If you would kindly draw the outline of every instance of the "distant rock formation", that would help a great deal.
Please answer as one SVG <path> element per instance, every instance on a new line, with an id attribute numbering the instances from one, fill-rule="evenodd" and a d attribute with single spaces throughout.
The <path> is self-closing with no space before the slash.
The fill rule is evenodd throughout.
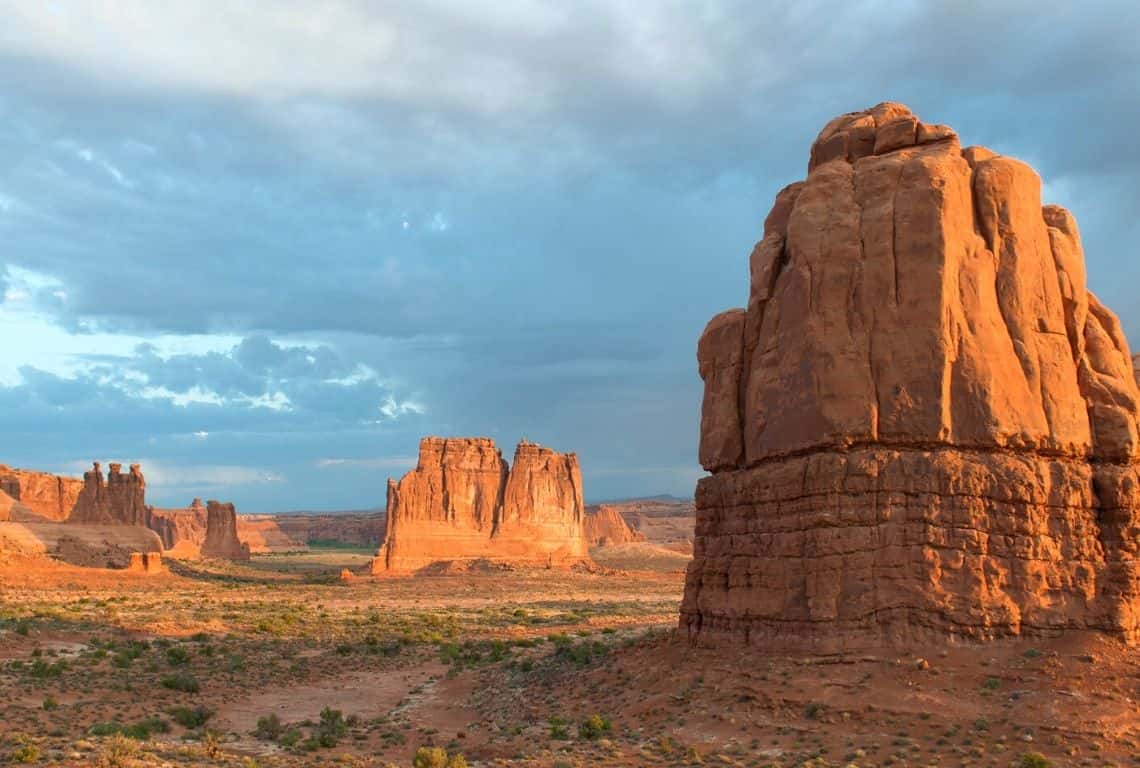
<path id="1" fill-rule="evenodd" d="M 147 520 L 145 497 L 145 480 L 138 464 L 131 464 L 128 474 L 121 474 L 121 464 L 112 462 L 105 483 L 99 462 L 93 462 L 93 469 L 85 473 L 81 490 L 67 522 L 83 524 L 113 524 L 146 526 Z"/>
<path id="2" fill-rule="evenodd" d="M 12 468 L 5 465 L 0 465 L 0 491 L 8 495 L 18 506 L 10 519 L 40 520 L 58 522 L 68 520 L 83 487 L 83 481 L 47 473 Z"/>
<path id="3" fill-rule="evenodd" d="M 198 556 L 206 536 L 208 520 L 207 508 L 199 498 L 194 498 L 187 508 L 178 509 L 147 507 L 147 526 L 158 534 L 163 543 L 164 550 L 173 557 L 190 558 Z"/>
<path id="4" fill-rule="evenodd" d="M 687 575 L 679 626 L 695 641 L 725 639 L 795 652 L 822 651 L 951 637 L 979 639 L 1087 628 L 1140 642 L 1140 473 L 1137 469 L 1140 398 L 1129 349 L 1116 317 L 1088 291 L 1077 223 L 1064 208 L 1040 204 L 1041 181 L 1028 165 L 979 147 L 962 149 L 952 129 L 922 123 L 903 105 L 888 103 L 837 118 L 824 128 L 812 148 L 807 178 L 780 191 L 751 258 L 751 290 L 747 307 L 713 317 L 700 340 L 697 356 L 704 389 L 699 460 L 712 474 L 698 482 L 695 556 Z"/>
<path id="5" fill-rule="evenodd" d="M 646 540 L 643 536 L 632 529 L 615 506 L 604 504 L 587 508 L 584 516 L 583 533 L 589 547 L 626 544 Z"/>
<path id="6" fill-rule="evenodd" d="M 272 514 L 243 514 L 238 517 L 238 531 L 242 540 L 250 545 L 251 552 L 283 552 L 304 549 L 311 543 L 333 543 L 364 548 L 376 548 L 383 542 L 385 527 L 385 516 L 383 511 L 361 511 L 324 513 L 310 512 L 296 512 Z"/>
<path id="7" fill-rule="evenodd" d="M 451 438 L 427 437 L 421 441 L 418 465 L 398 482 L 388 480 L 385 541 L 372 565 L 373 573 L 414 571 L 434 563 L 478 560 L 534 565 L 563 565 L 587 559 L 587 547 L 583 532 L 583 511 L 581 474 L 575 454 L 564 454 L 521 440 L 511 470 L 492 440 L 484 438 Z"/>
<path id="8" fill-rule="evenodd" d="M 236 513 L 233 504 L 209 500 L 207 504 L 207 524 L 205 537 L 201 546 L 201 554 L 205 557 L 221 558 L 233 560 L 250 560 L 250 549 L 238 539 Z"/>

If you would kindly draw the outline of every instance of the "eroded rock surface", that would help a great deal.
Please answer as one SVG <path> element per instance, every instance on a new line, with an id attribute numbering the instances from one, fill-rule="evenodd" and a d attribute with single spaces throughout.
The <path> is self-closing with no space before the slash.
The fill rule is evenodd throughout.
<path id="1" fill-rule="evenodd" d="M 418 465 L 398 482 L 388 481 L 385 541 L 372 565 L 373 573 L 414 571 L 434 563 L 482 560 L 537 565 L 567 565 L 587 558 L 584 534 L 581 474 L 575 454 L 563 454 L 522 440 L 516 450 L 513 468 L 509 466 L 492 440 L 484 438 L 450 438 L 428 437 L 421 441 Z"/>
<path id="2" fill-rule="evenodd" d="M 28 522 L 41 521 L 61 522 L 69 518 L 84 484 L 80 480 L 48 473 L 18 469 L 0 465 L 0 490 L 13 500 L 11 519 Z"/>
<path id="3" fill-rule="evenodd" d="M 68 519 L 69 523 L 90 524 L 114 524 L 146 526 L 147 520 L 145 497 L 145 479 L 138 464 L 131 464 L 127 474 L 121 473 L 121 464 L 111 462 L 109 471 L 105 479 L 99 462 L 94 462 L 93 468 L 85 473 L 82 486 Z"/>
<path id="4" fill-rule="evenodd" d="M 201 546 L 201 556 L 237 560 L 250 560 L 249 546 L 240 541 L 237 532 L 237 523 L 235 507 L 232 503 L 223 503 L 211 500 L 207 502 L 207 519 L 206 534 Z"/>
<path id="5" fill-rule="evenodd" d="M 977 147 L 962 149 L 952 129 L 924 124 L 902 105 L 888 103 L 832 120 L 813 144 L 807 178 L 780 191 L 752 256 L 748 307 L 713 317 L 698 345 L 698 366 L 705 383 L 699 461 L 713 474 L 698 482 L 695 556 L 688 572 L 680 626 L 695 640 L 723 637 L 793 650 L 829 650 L 934 636 L 986 638 L 1073 628 L 1104 630 L 1132 642 L 1140 640 L 1138 405 L 1140 401 L 1131 355 L 1116 317 L 1087 290 L 1083 253 L 1075 220 L 1062 208 L 1040 203 L 1041 179 L 1024 163 Z"/>

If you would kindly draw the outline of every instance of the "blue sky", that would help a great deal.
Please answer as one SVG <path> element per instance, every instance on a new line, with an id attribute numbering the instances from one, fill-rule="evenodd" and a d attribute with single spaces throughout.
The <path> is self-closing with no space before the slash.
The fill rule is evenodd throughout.
<path id="1" fill-rule="evenodd" d="M 0 2 L 0 120 L 0 430 L 6 443 L 0 462 L 77 473 L 92 459 L 143 462 L 153 504 L 184 504 L 194 495 L 234 500 L 242 512 L 382 506 L 386 478 L 411 466 L 421 434 L 490 435 L 509 456 L 520 436 L 579 454 L 590 499 L 693 490 L 700 391 L 693 350 L 706 319 L 747 296 L 747 258 L 776 190 L 805 173 L 809 143 L 829 117 L 889 99 L 908 103 L 925 121 L 951 123 L 964 139 L 1030 161 L 1044 178 L 1046 199 L 1071 207 L 1081 224 L 1092 288 L 1119 313 L 1134 343 L 1140 338 L 1140 216 L 1140 16 L 1126 3 L 847 3 L 795 3 L 791 9 L 746 2 L 364 2 Z"/>

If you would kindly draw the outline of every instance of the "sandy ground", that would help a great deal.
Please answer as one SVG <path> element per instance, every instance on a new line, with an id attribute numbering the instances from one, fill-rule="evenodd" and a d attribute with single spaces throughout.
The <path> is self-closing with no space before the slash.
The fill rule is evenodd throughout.
<path id="1" fill-rule="evenodd" d="M 341 567 L 360 567 L 363 554 L 350 552 L 258 557 L 250 564 L 173 563 L 169 574 L 153 577 L 6 557 L 0 564 L 0 760 L 35 756 L 35 765 L 410 766 L 421 746 L 464 755 L 468 765 L 582 767 L 598 765 L 881 766 L 1031 766 L 1036 752 L 1054 766 L 1136 766 L 1140 745 L 1140 652 L 1096 636 L 890 651 L 822 659 L 769 656 L 756 649 L 690 647 L 673 633 L 684 576 L 652 546 L 610 552 L 615 560 L 660 566 L 658 571 L 518 571 L 416 578 L 337 580 Z M 257 736 L 257 723 L 275 714 L 282 732 Z M 339 717 L 322 744 L 322 711 Z"/>

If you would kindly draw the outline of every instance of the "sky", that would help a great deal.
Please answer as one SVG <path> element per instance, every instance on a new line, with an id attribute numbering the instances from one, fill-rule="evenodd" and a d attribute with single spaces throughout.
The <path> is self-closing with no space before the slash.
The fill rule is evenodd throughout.
<path id="1" fill-rule="evenodd" d="M 1135 346 L 1140 344 L 1140 45 L 1140 16 L 1128 3 L 970 2 L 831 2 L 441 0 L 36 2 L 0 0 L 0 404 L 1 463 L 71 474 L 99 461 L 142 462 L 151 504 L 180 507 L 195 496 L 231 500 L 244 512 L 382 507 L 386 481 L 413 466 L 421 435 L 492 436 L 509 460 L 520 437 L 580 455 L 587 500 L 693 492 L 700 401 L 695 342 L 711 315 L 746 301 L 748 257 L 776 190 L 805 175 L 809 143 L 831 117 L 888 100 L 905 102 L 926 122 L 952 124 L 964 141 L 1023 158 L 1043 176 L 1045 200 L 1070 207 L 1080 223 L 1092 289 L 1119 314 Z"/>

